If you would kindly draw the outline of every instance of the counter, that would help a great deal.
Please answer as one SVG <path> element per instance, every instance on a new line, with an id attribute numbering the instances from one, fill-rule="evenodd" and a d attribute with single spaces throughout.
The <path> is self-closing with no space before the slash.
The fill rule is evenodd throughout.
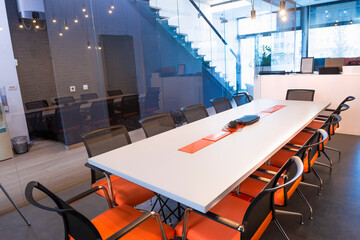
<path id="1" fill-rule="evenodd" d="M 347 74 L 331 75 L 307 74 L 293 74 L 289 75 L 260 75 L 255 83 L 257 92 L 255 94 L 255 98 L 272 99 L 285 99 L 287 89 L 315 89 L 315 94 L 314 101 L 325 102 L 331 102 L 330 108 L 336 108 L 343 99 L 348 96 L 353 96 L 357 99 L 348 103 L 350 109 L 341 114 L 342 119 L 338 133 L 350 134 L 360 136 L 360 75 L 351 75 Z"/>

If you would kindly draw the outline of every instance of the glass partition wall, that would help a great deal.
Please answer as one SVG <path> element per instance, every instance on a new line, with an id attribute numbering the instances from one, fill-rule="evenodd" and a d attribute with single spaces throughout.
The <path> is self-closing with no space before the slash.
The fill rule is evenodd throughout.
<path id="1" fill-rule="evenodd" d="M 45 0 L 46 20 L 57 94 L 50 102 L 55 108 L 47 120 L 49 135 L 69 145 L 77 144 L 81 141 L 80 136 L 90 131 L 116 124 L 125 124 L 129 131 L 139 128 L 138 120 L 143 117 L 160 113 L 171 113 L 180 125 L 179 109 L 188 105 L 203 104 L 209 108 L 211 98 L 231 95 L 236 89 L 236 54 L 229 47 L 223 38 L 199 10 L 194 2 L 186 0 L 156 1 L 131 0 L 117 1 L 83 0 L 79 1 L 67 0 L 61 1 Z"/>

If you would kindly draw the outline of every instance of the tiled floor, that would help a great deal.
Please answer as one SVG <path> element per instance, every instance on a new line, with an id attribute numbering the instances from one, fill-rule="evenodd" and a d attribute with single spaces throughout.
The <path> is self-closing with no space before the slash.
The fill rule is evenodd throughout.
<path id="1" fill-rule="evenodd" d="M 360 233 L 359 223 L 360 217 L 360 137 L 347 135 L 342 135 L 338 134 L 333 139 L 329 145 L 339 148 L 344 152 L 340 161 L 335 153 L 330 154 L 334 161 L 334 170 L 332 175 L 330 175 L 328 169 L 321 167 L 316 167 L 323 179 L 325 186 L 321 196 L 318 196 L 316 190 L 303 187 L 301 189 L 307 197 L 314 209 L 314 220 L 308 220 L 308 210 L 306 206 L 297 195 L 292 196 L 288 209 L 296 211 L 303 212 L 306 216 L 304 225 L 299 224 L 298 218 L 286 216 L 279 216 L 279 220 L 285 230 L 291 239 L 359 239 Z M 32 223 L 32 227 L 27 227 L 16 211 L 0 216 L 0 239 L 25 240 L 49 240 L 64 239 L 62 219 L 57 214 L 38 209 L 32 206 L 28 206 L 21 208 Z M 107 208 L 106 202 L 100 197 L 94 195 L 77 203 L 73 206 L 90 218 L 95 216 Z M 61 198 L 66 199 L 89 187 L 89 183 L 85 182 L 72 188 L 60 193 Z M 282 239 L 281 235 L 272 223 L 265 232 L 262 239 Z M 147 202 L 139 207 L 142 208 L 150 208 Z M 49 199 L 43 199 L 42 203 L 48 203 Z M 307 181 L 313 181 L 312 177 L 307 177 Z M 324 161 L 324 156 L 319 159 Z"/>

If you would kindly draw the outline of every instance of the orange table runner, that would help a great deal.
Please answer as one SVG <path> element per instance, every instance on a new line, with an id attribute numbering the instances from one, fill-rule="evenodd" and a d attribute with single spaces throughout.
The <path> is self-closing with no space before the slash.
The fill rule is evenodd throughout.
<path id="1" fill-rule="evenodd" d="M 224 131 L 222 130 L 218 132 L 207 136 L 199 140 L 177 150 L 192 154 L 197 152 L 206 147 L 230 135 L 232 132 L 228 131 Z M 285 105 L 276 105 L 274 106 L 255 114 L 260 116 L 260 118 L 263 118 L 287 106 Z M 246 126 L 242 126 L 235 130 L 235 131 L 239 130 L 245 127 Z"/>

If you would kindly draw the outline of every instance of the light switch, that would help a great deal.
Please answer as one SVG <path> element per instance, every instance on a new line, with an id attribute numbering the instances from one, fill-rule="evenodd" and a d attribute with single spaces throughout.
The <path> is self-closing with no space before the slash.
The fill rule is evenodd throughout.
<path id="1" fill-rule="evenodd" d="M 70 92 L 75 92 L 76 90 L 75 86 L 70 86 Z"/>
<path id="2" fill-rule="evenodd" d="M 8 91 L 12 91 L 17 90 L 17 86 L 13 85 L 9 85 L 8 87 Z"/>
<path id="3" fill-rule="evenodd" d="M 88 90 L 88 85 L 86 84 L 84 85 L 83 86 L 83 90 Z"/>

